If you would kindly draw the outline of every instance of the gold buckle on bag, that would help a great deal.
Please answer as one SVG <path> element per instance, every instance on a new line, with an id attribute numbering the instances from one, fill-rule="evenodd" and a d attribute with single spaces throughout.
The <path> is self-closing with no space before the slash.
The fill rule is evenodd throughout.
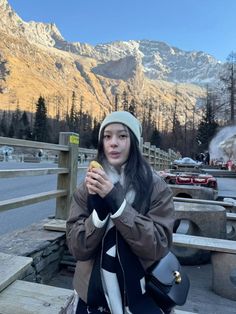
<path id="1" fill-rule="evenodd" d="M 182 281 L 181 275 L 179 271 L 174 271 L 173 275 L 174 273 L 175 283 L 179 284 L 180 282 L 181 284 L 181 279 Z"/>

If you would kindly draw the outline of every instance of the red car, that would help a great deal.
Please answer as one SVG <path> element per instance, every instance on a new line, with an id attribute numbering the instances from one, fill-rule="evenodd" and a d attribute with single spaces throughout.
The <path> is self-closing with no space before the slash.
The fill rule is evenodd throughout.
<path id="1" fill-rule="evenodd" d="M 217 190 L 217 182 L 216 178 L 209 174 L 205 173 L 202 169 L 202 163 L 194 160 L 188 157 L 186 157 L 176 160 L 174 160 L 170 167 L 173 169 L 169 169 L 164 171 L 160 171 L 159 173 L 164 179 L 168 184 L 189 185 L 193 185 L 207 187 Z"/>
<path id="2" fill-rule="evenodd" d="M 196 185 L 212 188 L 216 190 L 217 188 L 217 182 L 216 178 L 209 174 L 207 174 L 199 172 L 184 172 L 173 170 L 166 170 L 164 171 L 159 171 L 159 175 L 165 180 L 167 184 L 191 185 Z"/>

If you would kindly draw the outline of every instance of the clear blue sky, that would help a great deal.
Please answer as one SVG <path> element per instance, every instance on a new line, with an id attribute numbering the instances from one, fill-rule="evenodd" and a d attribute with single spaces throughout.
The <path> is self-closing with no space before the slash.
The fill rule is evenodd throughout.
<path id="1" fill-rule="evenodd" d="M 32 20 L 40 22 L 51 23 L 55 23 L 66 40 L 72 42 L 85 42 L 94 45 L 119 40 L 139 40 L 143 39 L 163 41 L 172 46 L 188 51 L 194 50 L 199 51 L 203 51 L 212 55 L 218 60 L 225 61 L 227 57 L 232 51 L 236 52 L 236 0 L 66 0 L 9 0 L 8 2 L 22 19 L 27 22 Z"/>

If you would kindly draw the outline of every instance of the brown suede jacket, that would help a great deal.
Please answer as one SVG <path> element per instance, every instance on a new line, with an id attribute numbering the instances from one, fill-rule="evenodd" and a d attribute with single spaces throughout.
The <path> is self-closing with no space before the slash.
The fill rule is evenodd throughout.
<path id="1" fill-rule="evenodd" d="M 165 181 L 154 172 L 154 185 L 150 203 L 150 210 L 144 215 L 139 213 L 127 202 L 122 214 L 118 217 L 113 219 L 113 222 L 120 233 L 128 244 L 130 248 L 138 257 L 145 270 L 146 269 L 167 254 L 172 244 L 172 232 L 174 221 L 174 209 L 172 193 Z M 77 262 L 74 278 L 74 287 L 81 299 L 87 302 L 88 286 L 93 266 L 94 258 L 98 252 L 97 249 L 103 238 L 106 228 L 106 223 L 103 227 L 98 228 L 94 225 L 92 217 L 87 208 L 87 189 L 83 182 L 74 194 L 69 216 L 67 223 L 67 241 L 70 252 L 76 258 Z"/>

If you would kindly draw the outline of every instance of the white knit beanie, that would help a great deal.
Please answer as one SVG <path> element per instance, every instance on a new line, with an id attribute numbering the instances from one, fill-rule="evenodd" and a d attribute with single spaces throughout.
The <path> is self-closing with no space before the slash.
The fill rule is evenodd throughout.
<path id="1" fill-rule="evenodd" d="M 106 117 L 103 121 L 100 127 L 98 138 L 100 139 L 101 132 L 108 124 L 115 123 L 120 123 L 125 125 L 126 126 L 133 132 L 137 139 L 139 143 L 140 143 L 142 128 L 142 127 L 138 119 L 137 119 L 130 113 L 126 111 L 115 111 L 106 116 Z"/>

